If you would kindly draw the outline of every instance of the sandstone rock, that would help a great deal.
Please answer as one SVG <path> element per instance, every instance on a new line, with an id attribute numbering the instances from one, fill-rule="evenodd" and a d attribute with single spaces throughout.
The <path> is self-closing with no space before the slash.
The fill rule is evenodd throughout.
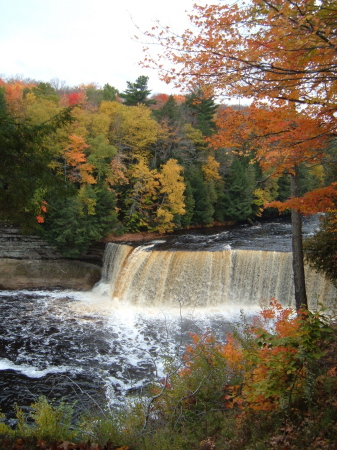
<path id="1" fill-rule="evenodd" d="M 90 290 L 101 277 L 101 267 L 104 244 L 93 248 L 82 260 L 78 260 L 64 259 L 57 250 L 37 236 L 21 234 L 19 229 L 12 227 L 6 227 L 0 227 L 0 289 L 17 289 L 40 288 L 48 288 L 57 287 L 65 289 L 82 290 Z"/>
<path id="2" fill-rule="evenodd" d="M 89 290 L 100 280 L 101 274 L 101 268 L 97 265 L 75 260 L 44 260 L 22 259 L 22 260 L 6 258 L 0 258 L 0 289 L 11 289 L 48 288 L 57 287 L 65 289 L 82 290 Z"/>

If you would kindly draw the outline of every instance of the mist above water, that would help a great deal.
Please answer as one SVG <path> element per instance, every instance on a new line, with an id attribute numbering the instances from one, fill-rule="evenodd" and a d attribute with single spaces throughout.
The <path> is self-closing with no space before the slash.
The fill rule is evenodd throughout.
<path id="1" fill-rule="evenodd" d="M 262 224 L 230 230 L 209 230 L 205 233 L 200 231 L 135 248 L 129 245 L 113 244 L 107 245 L 101 283 L 90 292 L 56 291 L 0 291 L 0 408 L 12 418 L 14 402 L 25 409 L 42 394 L 51 400 L 64 398 L 69 402 L 77 401 L 77 410 L 94 409 L 104 404 L 117 405 L 123 403 L 128 395 L 140 395 L 148 384 L 163 377 L 165 363 L 169 359 L 180 361 L 191 333 L 203 333 L 209 330 L 220 340 L 224 340 L 227 332 L 241 319 L 241 309 L 249 318 L 259 311 L 261 302 L 267 303 L 270 296 L 282 296 L 284 304 L 291 303 L 290 224 L 277 221 L 267 224 Z M 316 289 L 317 297 L 328 290 L 326 286 L 308 277 L 312 290 Z M 306 233 L 313 233 L 312 226 Z"/>

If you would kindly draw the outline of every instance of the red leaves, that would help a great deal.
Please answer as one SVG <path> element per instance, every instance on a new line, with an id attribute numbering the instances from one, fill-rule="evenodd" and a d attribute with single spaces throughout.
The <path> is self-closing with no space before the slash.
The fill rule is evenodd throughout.
<path id="1" fill-rule="evenodd" d="M 68 106 L 71 106 L 83 103 L 85 99 L 85 93 L 83 92 L 73 92 L 71 93 L 66 95 Z"/>

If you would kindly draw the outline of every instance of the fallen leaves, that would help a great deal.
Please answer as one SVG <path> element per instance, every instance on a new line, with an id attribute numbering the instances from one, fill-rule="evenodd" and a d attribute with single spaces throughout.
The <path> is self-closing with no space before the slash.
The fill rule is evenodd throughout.
<path id="1" fill-rule="evenodd" d="M 5 449 L 12 450 L 30 450 L 35 448 L 39 450 L 129 450 L 131 447 L 125 446 L 114 445 L 109 441 L 103 446 L 97 443 L 73 443 L 68 441 L 64 441 L 56 443 L 49 443 L 41 439 L 39 439 L 34 445 L 30 440 L 29 442 L 19 437 L 14 443 L 7 439 L 0 442 L 0 447 Z"/>

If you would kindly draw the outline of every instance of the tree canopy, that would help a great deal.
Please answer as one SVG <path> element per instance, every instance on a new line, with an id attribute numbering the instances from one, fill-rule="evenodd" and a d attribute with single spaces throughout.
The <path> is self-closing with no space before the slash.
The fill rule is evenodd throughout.
<path id="1" fill-rule="evenodd" d="M 318 188 L 315 195 L 326 199 L 327 184 L 334 179 L 333 153 L 325 148 L 325 136 L 318 136 L 320 129 L 313 117 L 281 107 L 274 111 L 271 106 L 255 105 L 250 108 L 227 107 L 223 104 L 216 105 L 210 91 L 201 85 L 183 95 L 157 94 L 151 97 L 145 77 L 143 86 L 148 104 L 139 101 L 129 106 L 115 88 L 106 83 L 103 88 L 93 83 L 70 88 L 59 84 L 17 80 L 0 81 L 0 99 L 1 119 L 0 124 L 2 165 L 0 169 L 1 206 L 0 211 L 2 220 L 28 227 L 42 233 L 49 241 L 57 245 L 65 255 L 75 257 L 86 251 L 91 242 L 101 239 L 108 234 L 143 231 L 170 232 L 177 228 L 251 220 L 264 214 L 263 203 L 283 201 L 290 195 L 289 186 L 284 180 L 284 174 L 300 166 L 301 193 L 310 198 L 313 187 Z M 281 136 L 289 138 L 282 141 Z"/>
<path id="2" fill-rule="evenodd" d="M 299 166 L 304 163 L 308 165 L 319 164 L 325 156 L 324 151 L 336 132 L 336 57 L 336 19 L 337 5 L 335 1 L 325 0 L 317 2 L 310 0 L 250 0 L 246 2 L 200 6 L 196 5 L 189 17 L 193 27 L 178 35 L 162 24 L 158 24 L 146 35 L 161 46 L 161 52 L 155 59 L 148 55 L 143 64 L 156 67 L 165 81 L 194 90 L 201 87 L 210 95 L 217 92 L 222 96 L 252 99 L 252 106 L 243 113 L 236 113 L 229 109 L 218 117 L 218 132 L 209 140 L 216 149 L 226 146 L 245 154 L 254 149 L 254 158 L 266 172 L 270 171 L 269 176 L 289 173 L 291 178 L 291 199 L 282 206 L 279 201 L 269 204 L 282 209 L 291 207 L 293 230 L 293 260 L 297 309 L 307 304 L 305 291 L 300 212 L 324 211 L 332 206 L 337 194 L 335 181 L 326 189 L 314 191 L 310 197 L 312 208 L 300 198 L 299 179 Z"/>

